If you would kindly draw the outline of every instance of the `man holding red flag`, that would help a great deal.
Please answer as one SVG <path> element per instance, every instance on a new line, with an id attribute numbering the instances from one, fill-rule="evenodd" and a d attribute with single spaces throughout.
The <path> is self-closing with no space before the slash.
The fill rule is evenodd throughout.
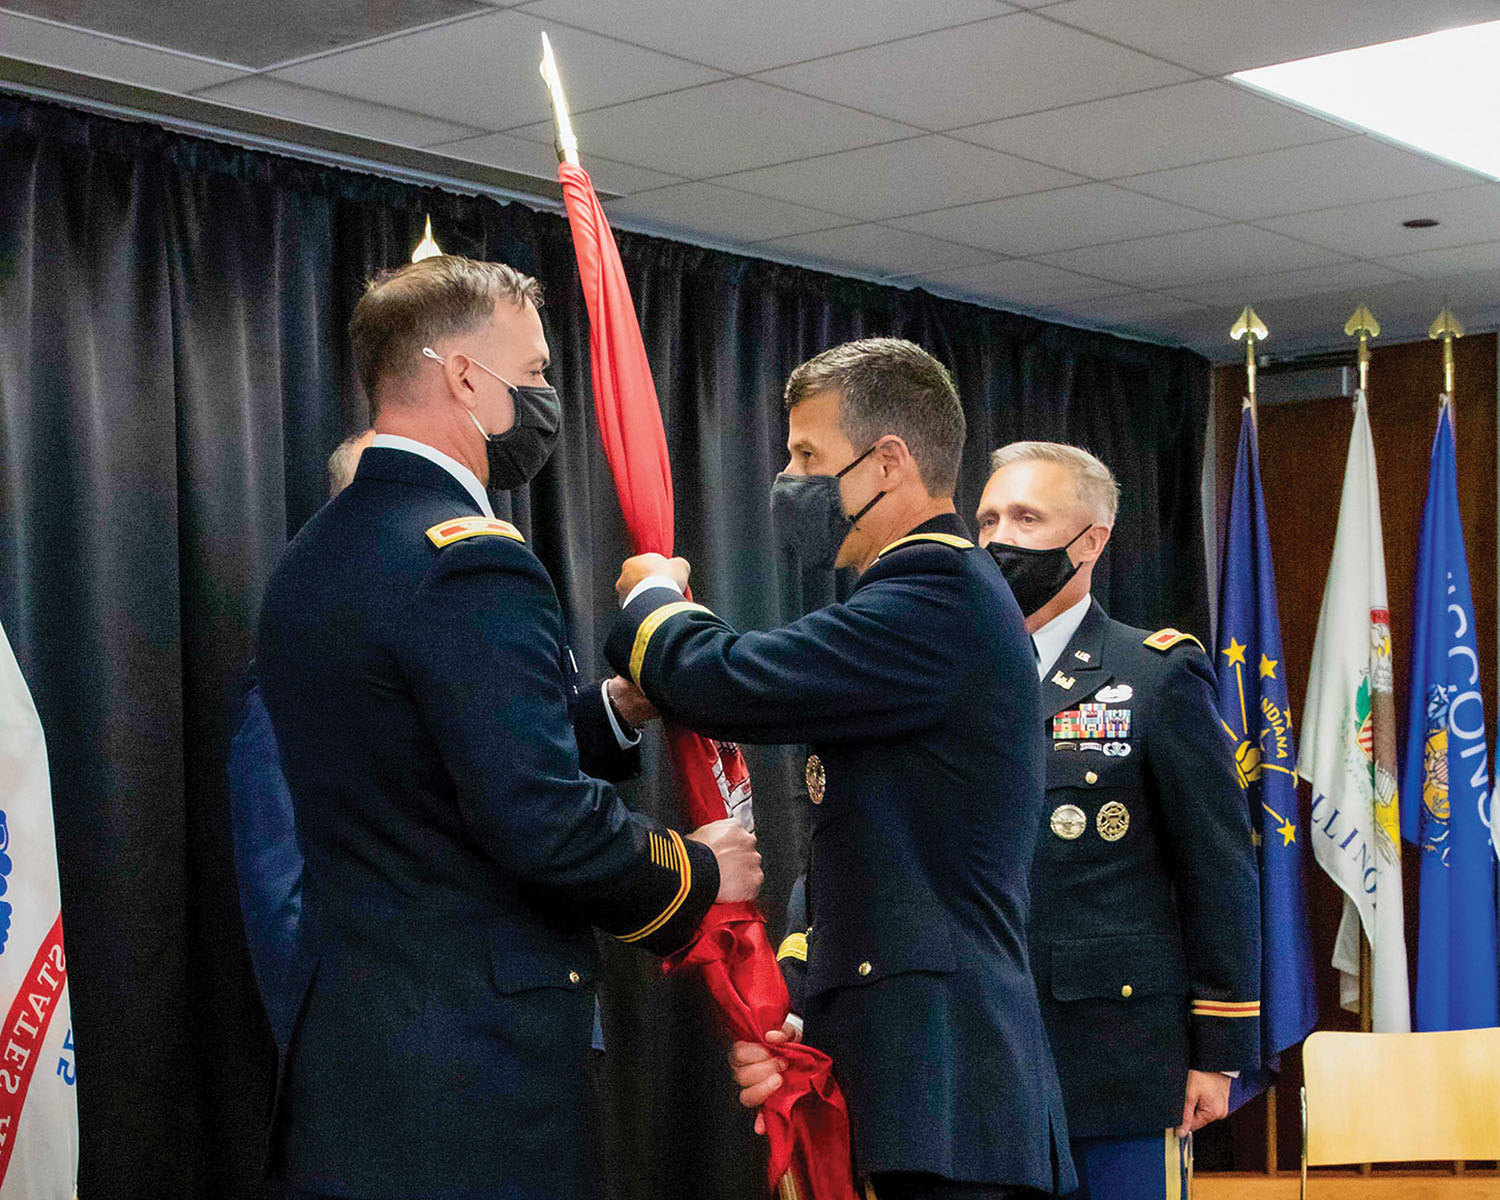
<path id="1" fill-rule="evenodd" d="M 1027 880 L 1042 810 L 1044 750 L 1034 658 L 1019 609 L 993 560 L 970 542 L 952 504 L 965 428 L 959 400 L 946 369 L 917 345 L 883 337 L 835 347 L 797 368 L 787 383 L 790 462 L 771 492 L 778 528 L 807 565 L 855 567 L 862 573 L 851 597 L 776 631 L 742 634 L 685 596 L 688 563 L 650 553 L 628 560 L 616 585 L 626 604 L 606 646 L 611 664 L 634 679 L 667 719 L 714 736 L 759 743 L 811 743 L 806 776 L 813 814 L 804 1017 L 807 1043 L 828 1052 L 848 1103 L 857 1171 L 879 1200 L 989 1200 L 1073 1190 L 1062 1102 L 1026 954 Z M 781 1085 L 782 1063 L 761 1043 L 737 1042 L 732 1055 L 747 1105 L 767 1101 Z"/>
<path id="2" fill-rule="evenodd" d="M 536 281 L 507 266 L 448 255 L 424 260 L 374 281 L 356 307 L 350 330 L 356 369 L 372 405 L 376 434 L 350 485 L 306 523 L 283 555 L 266 590 L 259 643 L 262 684 L 304 851 L 301 918 L 288 986 L 290 1020 L 271 1146 L 286 1197 L 565 1200 L 592 1195 L 588 1061 L 598 958 L 591 925 L 661 955 L 687 944 L 712 902 L 750 902 L 761 883 L 753 837 L 727 818 L 684 836 L 626 808 L 610 785 L 581 773 L 559 603 L 547 573 L 516 527 L 495 517 L 486 489 L 511 490 L 534 478 L 552 452 L 562 407 L 543 375 L 549 364 Z"/>

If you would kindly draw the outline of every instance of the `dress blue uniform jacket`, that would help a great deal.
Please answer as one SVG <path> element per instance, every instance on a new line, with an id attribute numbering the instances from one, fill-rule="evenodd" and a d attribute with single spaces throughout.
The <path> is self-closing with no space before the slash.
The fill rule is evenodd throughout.
<path id="1" fill-rule="evenodd" d="M 1158 1135 L 1181 1119 L 1188 1070 L 1231 1071 L 1259 1066 L 1260 909 L 1257 871 L 1248 812 L 1216 705 L 1212 669 L 1195 639 L 1171 629 L 1152 634 L 1111 620 L 1095 602 L 1041 687 L 1048 747 L 1046 807 L 1032 882 L 1030 941 L 1038 988 L 1063 1087 L 1072 1136 Z"/>
<path id="2" fill-rule="evenodd" d="M 303 859 L 297 840 L 292 799 L 282 771 L 278 748 L 252 663 L 247 675 L 238 728 L 232 740 L 227 767 L 234 856 L 247 946 L 257 987 L 278 1049 L 285 1051 L 294 1014 L 288 992 L 288 977 L 300 920 Z M 621 747 L 604 708 L 604 699 L 598 687 L 580 689 L 575 682 L 573 689 L 573 716 L 583 772 L 612 782 L 630 779 L 639 773 L 639 746 Z M 605 1049 L 596 1005 L 592 1049 Z"/>
<path id="3" fill-rule="evenodd" d="M 810 743 L 807 777 L 813 806 L 804 1013 L 806 1041 L 829 1052 L 849 1106 L 859 1172 L 930 1172 L 950 1179 L 1068 1190 L 1073 1186 L 1061 1096 L 1043 1028 L 1026 947 L 1029 874 L 1042 805 L 1044 752 L 1034 656 L 1017 606 L 994 561 L 966 540 L 958 517 L 945 514 L 890 545 L 862 575 L 850 597 L 775 631 L 738 633 L 712 613 L 665 588 L 648 589 L 626 606 L 607 644 L 615 669 L 629 672 L 666 717 L 717 737 L 753 743 Z"/>
<path id="4" fill-rule="evenodd" d="M 262 686 L 291 793 L 305 862 L 301 927 L 289 984 L 296 1014 L 283 1063 L 273 1135 L 275 1166 L 291 1188 L 331 1196 L 562 1200 L 591 1195 L 588 1058 L 597 957 L 590 925 L 660 953 L 684 945 L 718 891 L 717 866 L 709 849 L 628 811 L 610 786 L 583 775 L 568 709 L 569 678 L 559 605 L 544 568 L 509 523 L 479 516 L 464 488 L 439 466 L 405 451 L 377 447 L 364 452 L 353 483 L 319 512 L 290 543 L 268 586 L 258 635 Z"/>

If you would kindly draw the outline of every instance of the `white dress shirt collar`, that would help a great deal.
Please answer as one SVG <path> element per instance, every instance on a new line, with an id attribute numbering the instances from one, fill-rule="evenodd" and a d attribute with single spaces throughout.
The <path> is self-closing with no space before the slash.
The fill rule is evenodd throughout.
<path id="1" fill-rule="evenodd" d="M 1051 620 L 1032 635 L 1037 654 L 1037 667 L 1039 678 L 1045 678 L 1073 638 L 1088 612 L 1092 602 L 1092 595 L 1086 595 L 1083 599 Z"/>
<path id="2" fill-rule="evenodd" d="M 485 490 L 473 472 L 463 464 L 436 448 L 416 440 L 398 435 L 378 434 L 372 439 L 371 446 L 401 450 L 423 457 L 441 467 L 456 479 L 465 489 L 485 516 L 493 518 L 495 514 Z"/>

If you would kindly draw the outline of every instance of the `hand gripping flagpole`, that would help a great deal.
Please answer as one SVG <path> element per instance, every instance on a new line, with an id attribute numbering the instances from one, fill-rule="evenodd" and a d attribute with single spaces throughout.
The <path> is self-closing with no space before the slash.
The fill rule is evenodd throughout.
<path id="1" fill-rule="evenodd" d="M 590 362 L 598 427 L 635 552 L 673 553 L 674 521 L 671 472 L 660 407 L 623 266 L 607 220 L 588 177 L 578 162 L 578 147 L 549 40 L 543 35 L 542 75 L 551 94 L 562 188 L 590 322 Z M 853 1200 L 847 1109 L 825 1053 L 800 1042 L 775 1046 L 775 1054 L 787 1063 L 782 1085 L 762 1107 L 769 1147 L 768 1182 L 787 1200 Z M 788 1013 L 788 991 L 755 904 L 714 904 L 689 945 L 666 960 L 668 972 L 693 971 L 703 981 L 735 1039 L 763 1043 L 767 1031 L 780 1028 Z M 749 776 L 738 748 L 668 724 L 666 731 L 676 778 L 688 817 L 695 825 L 733 815 L 750 826 Z"/>

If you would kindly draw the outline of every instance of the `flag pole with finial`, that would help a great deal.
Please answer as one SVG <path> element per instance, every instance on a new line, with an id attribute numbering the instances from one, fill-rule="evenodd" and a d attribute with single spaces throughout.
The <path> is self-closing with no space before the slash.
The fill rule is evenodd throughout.
<path id="1" fill-rule="evenodd" d="M 552 104 L 555 130 L 555 147 L 559 161 L 579 166 L 578 141 L 573 129 L 567 104 L 556 62 L 547 34 L 542 32 L 543 55 L 540 70 L 549 92 Z"/>
<path id="2" fill-rule="evenodd" d="M 1368 340 L 1380 334 L 1380 326 L 1365 304 L 1361 304 L 1345 325 L 1344 332 L 1349 336 L 1359 337 L 1357 359 L 1360 391 L 1367 391 L 1370 359 Z"/>
<path id="3" fill-rule="evenodd" d="M 412 263 L 417 263 L 429 258 L 442 256 L 443 252 L 435 240 L 433 234 L 431 216 L 427 215 L 424 236 L 415 248 L 411 258 Z"/>
<path id="4" fill-rule="evenodd" d="M 1265 340 L 1269 336 L 1267 328 L 1251 307 L 1246 306 L 1231 328 L 1230 337 L 1236 341 L 1244 339 L 1246 352 L 1246 367 L 1247 393 L 1244 403 L 1250 410 L 1252 423 L 1258 429 L 1256 368 L 1255 348 L 1258 342 Z"/>
<path id="5" fill-rule="evenodd" d="M 1453 345 L 1454 339 L 1464 336 L 1465 331 L 1463 327 L 1452 313 L 1450 308 L 1445 304 L 1429 329 L 1429 337 L 1433 339 L 1441 339 L 1443 343 L 1444 381 L 1444 395 L 1451 412 L 1455 380 Z"/>

